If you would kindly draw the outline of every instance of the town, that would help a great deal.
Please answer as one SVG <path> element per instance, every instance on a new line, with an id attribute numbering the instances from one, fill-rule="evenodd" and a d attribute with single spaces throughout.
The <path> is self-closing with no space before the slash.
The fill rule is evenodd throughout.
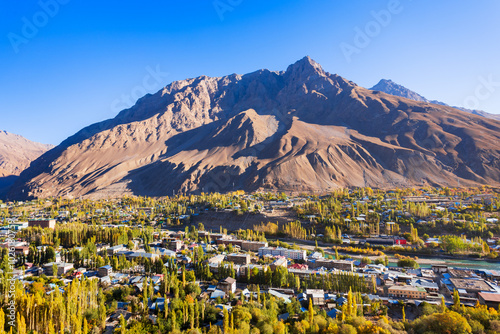
<path id="1" fill-rule="evenodd" d="M 1 289 L 4 307 L 14 297 L 17 333 L 276 333 L 499 333 L 500 327 L 499 304 L 500 199 L 498 189 L 484 187 L 469 189 L 428 188 L 416 189 L 374 190 L 369 188 L 341 189 L 329 194 L 307 194 L 261 193 L 247 194 L 241 191 L 225 194 L 180 195 L 165 198 L 129 197 L 101 200 L 58 198 L 0 204 L 2 255 Z M 5 307 L 0 312 L 0 323 L 9 322 Z M 14 279 L 15 293 L 9 292 Z"/>

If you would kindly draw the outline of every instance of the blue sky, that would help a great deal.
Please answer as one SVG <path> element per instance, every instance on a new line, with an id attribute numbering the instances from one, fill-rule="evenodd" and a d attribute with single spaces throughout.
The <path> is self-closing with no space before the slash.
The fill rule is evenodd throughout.
<path id="1" fill-rule="evenodd" d="M 437 99 L 453 105 L 474 107 L 493 113 L 500 113 L 500 42 L 499 2 L 495 0 L 477 2 L 467 1 L 394 0 L 386 1 L 334 1 L 330 0 L 302 1 L 221 0 L 199 1 L 144 1 L 132 4 L 115 1 L 42 0 L 38 1 L 5 1 L 1 3 L 0 38 L 0 129 L 19 134 L 36 141 L 57 144 L 86 125 L 112 117 L 145 92 L 154 92 L 173 81 L 202 75 L 221 76 L 233 73 L 247 73 L 259 69 L 282 70 L 307 54 L 319 62 L 325 69 L 369 88 L 383 78 L 391 79 L 431 99 Z"/>

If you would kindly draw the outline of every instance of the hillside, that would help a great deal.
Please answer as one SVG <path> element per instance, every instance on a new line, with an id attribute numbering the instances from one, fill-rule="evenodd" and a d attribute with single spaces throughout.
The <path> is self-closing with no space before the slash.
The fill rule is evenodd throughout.
<path id="1" fill-rule="evenodd" d="M 0 196 L 5 193 L 7 189 L 14 181 L 20 173 L 28 167 L 30 163 L 48 150 L 54 146 L 33 142 L 21 136 L 4 131 L 0 131 Z"/>

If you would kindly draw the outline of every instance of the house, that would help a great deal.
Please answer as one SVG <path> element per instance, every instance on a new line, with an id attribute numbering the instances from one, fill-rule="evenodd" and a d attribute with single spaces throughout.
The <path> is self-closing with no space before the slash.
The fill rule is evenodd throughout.
<path id="1" fill-rule="evenodd" d="M 106 265 L 104 266 L 99 268 L 98 271 L 98 276 L 101 277 L 109 276 L 113 271 L 111 265 Z"/>
<path id="2" fill-rule="evenodd" d="M 268 293 L 271 295 L 279 299 L 281 299 L 283 300 L 285 304 L 291 303 L 289 296 L 275 290 L 269 288 Z"/>
<path id="3" fill-rule="evenodd" d="M 281 257 L 277 259 L 272 263 L 271 263 L 270 267 L 273 271 L 277 269 L 278 267 L 282 267 L 287 268 L 288 260 L 285 258 Z"/>
<path id="4" fill-rule="evenodd" d="M 164 247 L 172 251 L 176 252 L 182 249 L 182 246 L 183 244 L 181 240 L 172 238 L 168 238 L 170 239 L 164 239 L 162 243 Z"/>
<path id="5" fill-rule="evenodd" d="M 176 252 L 173 251 L 165 248 L 159 247 L 152 247 L 152 248 L 154 251 L 154 253 L 158 254 L 161 256 L 174 257 L 176 256 Z"/>
<path id="6" fill-rule="evenodd" d="M 183 255 L 179 257 L 178 256 L 178 261 L 183 264 L 188 264 L 192 262 L 192 260 L 189 256 Z"/>
<path id="7" fill-rule="evenodd" d="M 331 310 L 327 312 L 327 316 L 331 318 L 336 319 L 338 314 L 341 314 L 341 311 L 335 308 L 331 309 Z"/>
<path id="8" fill-rule="evenodd" d="M 151 301 L 151 299 L 149 299 L 148 306 L 149 304 L 149 309 L 153 311 L 154 310 L 164 311 L 165 309 L 165 305 L 166 301 L 168 304 L 168 298 L 167 300 L 164 298 L 156 298 L 155 301 Z"/>
<path id="9" fill-rule="evenodd" d="M 479 302 L 484 305 L 486 305 L 495 309 L 499 309 L 498 308 L 500 304 L 500 295 L 499 293 L 495 293 L 479 292 L 478 294 Z"/>
<path id="10" fill-rule="evenodd" d="M 14 248 L 15 254 L 16 255 L 23 255 L 21 254 L 28 255 L 29 253 L 29 247 L 27 246 L 17 246 Z"/>
<path id="11" fill-rule="evenodd" d="M 213 291 L 210 296 L 210 299 L 214 299 L 221 298 L 221 299 L 225 298 L 226 294 L 224 291 L 217 289 Z"/>
<path id="12" fill-rule="evenodd" d="M 100 283 L 103 285 L 107 285 L 111 284 L 111 278 L 109 276 L 105 276 L 100 278 Z"/>
<path id="13" fill-rule="evenodd" d="M 231 277 L 227 277 L 227 278 L 220 282 L 219 283 L 217 288 L 229 294 L 230 293 L 235 293 L 236 289 L 236 279 L 235 279 Z"/>

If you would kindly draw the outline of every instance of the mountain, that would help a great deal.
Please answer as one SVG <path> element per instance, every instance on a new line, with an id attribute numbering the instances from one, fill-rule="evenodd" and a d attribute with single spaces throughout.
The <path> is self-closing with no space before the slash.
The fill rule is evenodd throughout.
<path id="1" fill-rule="evenodd" d="M 337 75 L 326 72 L 312 59 L 306 57 L 282 71 L 261 70 L 245 75 L 232 74 L 224 77 L 201 77 L 173 82 L 156 93 L 144 96 L 132 107 L 122 111 L 114 118 L 86 127 L 37 159 L 22 174 L 10 191 L 10 198 L 61 196 L 107 197 L 126 194 L 161 196 L 177 193 L 222 192 L 235 190 L 328 191 L 338 187 L 357 186 L 386 187 L 405 187 L 424 184 L 457 186 L 487 184 L 500 185 L 500 122 L 473 115 L 447 106 L 415 101 L 363 88 Z"/>
<path id="2" fill-rule="evenodd" d="M 50 145 L 46 145 L 31 141 L 21 136 L 3 131 L 0 131 L 0 195 L 4 195 L 8 188 L 14 181 L 21 172 L 29 166 L 30 162 L 34 160 L 54 146 Z"/>
<path id="3" fill-rule="evenodd" d="M 409 89 L 390 80 L 385 79 L 381 79 L 377 84 L 369 90 L 379 91 L 396 96 L 407 98 L 416 101 L 427 102 L 431 103 L 445 106 L 449 106 L 448 104 L 435 100 L 428 100 L 421 95 Z M 500 121 L 500 114 L 493 114 L 480 110 L 473 110 L 460 107 L 452 106 L 454 108 L 470 113 L 484 117 L 494 119 Z"/>

